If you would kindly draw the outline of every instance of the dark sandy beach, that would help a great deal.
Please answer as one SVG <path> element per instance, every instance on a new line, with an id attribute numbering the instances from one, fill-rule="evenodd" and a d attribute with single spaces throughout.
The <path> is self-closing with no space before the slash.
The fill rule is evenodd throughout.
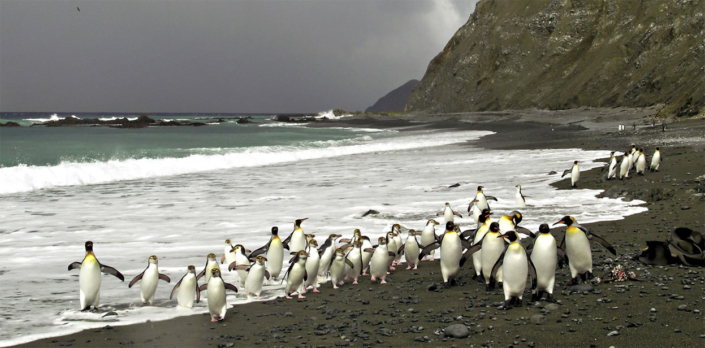
<path id="1" fill-rule="evenodd" d="M 373 284 L 365 277 L 358 286 L 347 284 L 335 291 L 329 282 L 322 286 L 320 295 L 309 293 L 304 300 L 276 300 L 237 306 L 229 310 L 225 322 L 212 324 L 208 315 L 197 315 L 165 321 L 88 330 L 75 334 L 31 342 L 20 347 L 125 347 L 310 347 L 367 346 L 392 347 L 422 346 L 435 347 L 465 346 L 522 347 L 663 347 L 701 347 L 705 345 L 705 268 L 683 266 L 647 266 L 631 259 L 644 248 L 648 240 L 664 240 L 675 227 L 688 227 L 705 233 L 705 119 L 668 123 L 666 132 L 650 125 L 654 109 L 584 109 L 564 111 L 531 111 L 388 117 L 360 117 L 319 123 L 314 126 L 391 127 L 405 129 L 434 128 L 491 130 L 497 133 L 473 142 L 473 146 L 496 149 L 580 148 L 594 150 L 616 151 L 620 154 L 634 144 L 645 148 L 649 157 L 656 146 L 661 146 L 664 158 L 660 171 L 622 181 L 604 179 L 606 173 L 596 169 L 582 173 L 579 188 L 602 189 L 605 196 L 644 200 L 649 211 L 617 221 L 585 225 L 617 248 L 617 257 L 598 245 L 593 245 L 594 274 L 601 277 L 619 263 L 635 273 L 642 280 L 596 284 L 593 291 L 570 293 L 568 268 L 558 270 L 555 297 L 560 303 L 530 302 L 525 294 L 524 307 L 498 310 L 503 300 L 502 289 L 486 292 L 483 285 L 471 279 L 471 267 L 467 264 L 461 271 L 461 286 L 428 290 L 433 285 L 442 283 L 438 262 L 423 262 L 417 271 L 407 271 L 401 266 L 388 277 L 388 285 Z M 466 338 L 449 338 L 443 330 L 454 324 L 465 324 L 471 334 Z M 562 180 L 554 185 L 570 194 L 569 180 Z M 460 186 L 457 194 L 470 195 L 476 188 Z M 565 228 L 555 227 L 551 232 L 560 239 Z M 556 211 L 554 223 L 571 211 Z M 626 131 L 617 133 L 617 124 L 626 124 Z"/>

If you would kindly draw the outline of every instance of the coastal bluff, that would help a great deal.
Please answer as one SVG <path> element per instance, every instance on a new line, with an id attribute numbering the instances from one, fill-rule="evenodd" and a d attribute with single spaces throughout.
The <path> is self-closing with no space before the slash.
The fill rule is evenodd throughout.
<path id="1" fill-rule="evenodd" d="M 459 29 L 442 50 L 429 64 L 426 73 L 409 98 L 405 111 L 419 113 L 446 113 L 537 108 L 542 109 L 568 109 L 584 107 L 644 107 L 662 104 L 661 116 L 693 116 L 705 113 L 705 1 L 689 0 L 599 0 L 593 1 L 571 0 L 481 0 L 466 24 Z"/>

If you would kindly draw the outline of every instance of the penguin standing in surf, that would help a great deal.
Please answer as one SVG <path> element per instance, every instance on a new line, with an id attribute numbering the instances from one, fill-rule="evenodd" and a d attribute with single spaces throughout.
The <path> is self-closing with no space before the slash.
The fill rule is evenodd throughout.
<path id="1" fill-rule="evenodd" d="M 266 253 L 267 264 L 267 268 L 273 280 L 277 281 L 283 265 L 284 251 L 284 247 L 282 242 L 278 235 L 278 227 L 275 226 L 271 228 L 271 237 L 268 243 L 260 248 L 252 252 L 249 257 L 251 259 L 263 253 Z"/>
<path id="2" fill-rule="evenodd" d="M 622 159 L 620 163 L 619 172 L 619 179 L 622 180 L 625 178 L 629 179 L 629 171 L 630 167 L 629 160 L 629 156 L 628 152 L 625 152 Z"/>
<path id="3" fill-rule="evenodd" d="M 325 283 L 325 279 L 328 275 L 330 264 L 335 255 L 336 247 L 336 240 L 343 236 L 339 234 L 330 234 L 329 236 L 323 244 L 319 249 L 318 252 L 320 256 L 320 261 L 318 273 L 318 276 L 323 278 Z"/>
<path id="4" fill-rule="evenodd" d="M 617 174 L 617 166 L 618 162 L 615 155 L 614 151 L 610 153 L 610 157 L 608 163 L 604 166 L 601 168 L 601 172 L 606 168 L 608 168 L 608 173 L 606 179 L 609 180 L 613 178 L 616 178 Z"/>
<path id="5" fill-rule="evenodd" d="M 164 274 L 159 273 L 158 268 L 158 259 L 156 255 L 151 255 L 148 259 L 148 265 L 145 270 L 134 278 L 132 280 L 129 284 L 128 288 L 131 288 L 136 282 L 141 280 L 140 292 L 142 304 L 147 304 L 152 305 L 159 279 L 170 283 L 170 278 Z"/>
<path id="6" fill-rule="evenodd" d="M 307 245 L 306 236 L 300 225 L 308 218 L 303 219 L 297 219 L 294 224 L 294 229 L 290 235 L 284 240 L 283 245 L 291 252 L 297 252 L 305 249 Z"/>
<path id="7" fill-rule="evenodd" d="M 485 209 L 491 210 L 489 205 L 488 200 L 492 200 L 497 201 L 497 198 L 493 196 L 489 196 L 485 195 L 483 191 L 484 187 L 482 186 L 478 186 L 476 194 L 474 198 L 470 203 L 468 207 L 468 213 L 470 213 L 475 205 L 480 212 Z"/>
<path id="8" fill-rule="evenodd" d="M 454 222 L 454 216 L 459 216 L 457 217 L 462 218 L 462 216 L 460 213 L 456 212 L 451 208 L 449 203 L 447 202 L 446 201 L 443 211 L 437 213 L 436 216 L 444 216 L 444 218 L 446 222 Z"/>
<path id="9" fill-rule="evenodd" d="M 246 266 L 250 264 L 250 260 L 247 254 L 248 250 L 241 244 L 237 244 L 231 249 L 231 253 L 235 255 L 235 259 L 228 264 L 229 265 L 228 270 L 236 269 L 238 276 L 239 282 L 241 287 L 245 287 L 248 274 L 247 269 L 239 268 L 235 268 L 231 267 L 233 262 L 237 265 L 244 265 Z"/>
<path id="10" fill-rule="evenodd" d="M 584 282 L 593 277 L 592 270 L 593 265 L 591 252 L 590 241 L 598 242 L 614 255 L 616 255 L 616 251 L 607 241 L 591 232 L 586 228 L 578 224 L 576 220 L 570 216 L 565 216 L 553 225 L 564 224 L 567 226 L 563 240 L 560 247 L 565 250 L 571 274 L 571 284 L 578 284 L 578 276 L 580 276 Z"/>
<path id="11" fill-rule="evenodd" d="M 564 250 L 557 248 L 556 240 L 550 233 L 550 229 L 548 224 L 541 224 L 530 253 L 530 259 L 535 268 L 537 282 L 536 287 L 533 291 L 532 296 L 532 301 L 539 301 L 542 297 L 543 293 L 547 293 L 547 302 L 556 302 L 553 296 L 555 281 L 555 271 L 558 261 L 558 255 L 565 256 Z"/>
<path id="12" fill-rule="evenodd" d="M 218 322 L 224 320 L 227 311 L 226 290 L 230 290 L 235 292 L 239 292 L 233 284 L 225 283 L 221 277 L 220 268 L 213 268 L 207 284 L 204 284 L 199 287 L 199 291 L 203 291 L 206 290 L 208 306 L 211 317 L 211 322 Z"/>
<path id="13" fill-rule="evenodd" d="M 517 185 L 515 186 L 517 189 L 515 197 L 516 201 L 516 205 L 519 207 L 526 207 L 526 203 L 525 198 L 529 196 L 524 196 L 522 192 L 522 188 L 521 185 Z"/>
<path id="14" fill-rule="evenodd" d="M 289 261 L 290 265 L 287 271 L 285 272 L 284 277 L 286 277 L 287 283 L 285 293 L 285 297 L 288 299 L 292 299 L 291 294 L 298 291 L 298 299 L 304 299 L 305 297 L 300 290 L 303 283 L 308 278 L 305 265 L 308 255 L 305 250 L 299 250 L 293 258 Z"/>
<path id="15" fill-rule="evenodd" d="M 79 291 L 81 311 L 89 310 L 91 306 L 97 309 L 100 298 L 100 288 L 102 280 L 101 273 L 113 275 L 124 282 L 124 276 L 114 268 L 100 263 L 95 256 L 93 252 L 93 241 L 86 241 L 85 246 L 86 254 L 82 262 L 73 262 L 68 267 L 69 271 L 76 268 L 80 269 L 79 280 L 80 291 Z"/>
<path id="16" fill-rule="evenodd" d="M 199 279 L 204 276 L 205 276 L 205 280 L 206 284 L 210 279 L 212 269 L 219 269 L 219 267 L 218 263 L 216 259 L 216 255 L 210 252 L 207 256 L 207 261 L 205 266 L 203 270 L 198 274 L 197 279 Z"/>
<path id="17" fill-rule="evenodd" d="M 489 230 L 490 225 L 492 222 L 490 218 L 490 210 L 485 209 L 479 219 L 481 226 L 474 230 L 469 230 L 464 232 L 461 236 L 462 238 L 469 237 L 472 241 L 472 245 L 476 245 L 480 243 L 483 239 L 485 235 Z M 482 252 L 475 252 L 472 256 L 473 263 L 473 267 L 476 273 L 473 276 L 473 280 L 479 277 L 482 278 Z M 468 256 L 463 255 L 463 258 L 467 258 Z M 462 260 L 461 263 L 465 263 Z"/>
<path id="18" fill-rule="evenodd" d="M 230 239 L 226 239 L 225 241 L 224 248 L 224 253 L 222 257 L 221 258 L 221 264 L 226 264 L 228 265 L 235 261 L 236 256 L 233 250 L 233 247 Z"/>
<path id="19" fill-rule="evenodd" d="M 307 273 L 307 280 L 305 280 L 302 286 L 302 291 L 306 294 L 308 286 L 312 286 L 312 292 L 319 293 L 318 286 L 317 278 L 318 272 L 320 265 L 320 256 L 318 252 L 318 244 L 315 239 L 311 239 L 308 243 L 307 249 L 305 250 L 308 254 L 305 265 Z"/>
<path id="20" fill-rule="evenodd" d="M 266 258 L 260 255 L 255 258 L 254 262 L 250 266 L 237 264 L 237 262 L 235 262 L 228 267 L 231 268 L 243 269 L 247 274 L 247 280 L 245 283 L 245 293 L 248 298 L 252 295 L 255 295 L 258 300 L 262 299 L 260 298 L 264 281 L 270 279 L 270 275 L 266 268 Z"/>
<path id="21" fill-rule="evenodd" d="M 195 266 L 189 265 L 186 273 L 177 284 L 173 288 L 170 296 L 170 300 L 172 299 L 175 293 L 177 293 L 177 301 L 178 305 L 187 308 L 192 308 L 194 304 L 194 297 L 196 303 L 200 302 L 200 293 L 195 271 Z"/>
<path id="22" fill-rule="evenodd" d="M 564 171 L 561 177 L 562 178 L 569 173 L 571 174 L 571 186 L 573 187 L 577 187 L 577 183 L 579 180 L 580 176 L 580 172 L 578 164 L 579 161 L 575 160 L 573 165 L 571 169 L 568 169 Z"/>

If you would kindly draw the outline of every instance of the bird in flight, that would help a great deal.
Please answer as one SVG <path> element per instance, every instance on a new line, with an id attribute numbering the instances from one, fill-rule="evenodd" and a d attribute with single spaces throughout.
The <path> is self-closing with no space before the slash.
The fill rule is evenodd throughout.
<path id="1" fill-rule="evenodd" d="M 78 12 L 80 12 L 81 11 L 79 7 L 77 7 Z"/>

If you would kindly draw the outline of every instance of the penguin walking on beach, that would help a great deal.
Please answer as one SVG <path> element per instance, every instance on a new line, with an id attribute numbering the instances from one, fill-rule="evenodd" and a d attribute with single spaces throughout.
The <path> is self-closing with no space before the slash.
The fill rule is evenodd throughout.
<path id="1" fill-rule="evenodd" d="M 124 277 L 119 271 L 112 267 L 100 263 L 95 256 L 93 252 L 93 241 L 86 241 L 85 246 L 86 254 L 82 262 L 73 262 L 68 267 L 68 272 L 76 268 L 80 269 L 79 280 L 80 291 L 79 292 L 81 311 L 89 310 L 91 306 L 97 308 L 99 304 L 100 296 L 100 288 L 102 280 L 101 273 L 113 275 L 124 282 Z"/>
<path id="2" fill-rule="evenodd" d="M 346 265 L 353 269 L 356 267 L 347 257 L 346 252 L 342 248 L 338 248 L 333 259 L 331 261 L 329 270 L 332 284 L 334 289 L 338 289 L 342 285 L 344 284 L 345 274 Z"/>
<path id="3" fill-rule="evenodd" d="M 370 263 L 374 252 L 372 244 L 368 236 L 361 236 L 360 239 L 362 243 L 361 247 L 362 251 L 361 263 L 362 271 L 362 276 L 368 275 Z"/>
<path id="4" fill-rule="evenodd" d="M 288 249 L 291 252 L 297 252 L 305 249 L 307 245 L 306 236 L 301 226 L 301 225 L 307 218 L 295 220 L 294 229 L 290 235 L 283 241 L 284 248 Z"/>
<path id="5" fill-rule="evenodd" d="M 607 180 L 609 180 L 613 178 L 616 178 L 617 174 L 617 168 L 618 162 L 615 155 L 614 151 L 610 153 L 610 158 L 608 162 L 605 166 L 601 168 L 601 172 L 606 168 L 608 168 Z"/>
<path id="6" fill-rule="evenodd" d="M 419 257 L 422 246 L 416 238 L 416 234 L 417 235 L 421 233 L 412 229 L 408 231 L 407 239 L 405 243 L 402 247 L 403 253 L 405 254 L 405 258 L 407 265 L 407 270 L 412 269 L 416 270 L 418 266 L 419 262 L 418 256 Z"/>
<path id="7" fill-rule="evenodd" d="M 519 207 L 526 207 L 526 203 L 525 198 L 529 196 L 524 196 L 522 192 L 522 188 L 521 185 L 516 185 L 515 187 L 517 188 L 516 195 L 515 194 L 516 205 Z"/>
<path id="8" fill-rule="evenodd" d="M 518 234 L 514 231 L 508 231 L 499 237 L 509 240 L 509 244 L 492 268 L 493 279 L 501 266 L 503 268 L 502 279 L 505 302 L 502 309 L 509 309 L 513 302 L 516 307 L 522 307 L 523 294 L 526 287 L 526 277 L 530 276 L 533 290 L 536 286 L 536 271 L 534 266 L 525 249 L 519 242 Z"/>
<path id="9" fill-rule="evenodd" d="M 547 293 L 547 302 L 556 302 L 553 296 L 555 281 L 555 272 L 558 261 L 558 256 L 565 257 L 565 252 L 561 249 L 557 247 L 557 243 L 555 239 L 550 233 L 550 229 L 548 224 L 541 224 L 538 232 L 531 249 L 530 254 L 530 259 L 535 268 L 537 282 L 536 287 L 533 291 L 532 296 L 532 301 L 539 301 L 542 297 L 543 293 Z"/>
<path id="10" fill-rule="evenodd" d="M 458 217 L 462 218 L 462 215 L 460 213 L 456 212 L 451 208 L 449 203 L 447 202 L 446 201 L 443 211 L 437 213 L 436 216 L 444 216 L 445 221 L 448 222 L 454 222 L 454 216 L 458 216 Z"/>
<path id="11" fill-rule="evenodd" d="M 219 268 L 211 268 L 211 274 L 207 283 L 200 286 L 198 291 L 206 291 L 208 306 L 211 317 L 211 322 L 218 322 L 224 320 L 227 311 L 226 290 L 230 290 L 236 292 L 238 292 L 237 288 L 233 285 L 223 281 Z"/>
<path id="12" fill-rule="evenodd" d="M 248 250 L 241 244 L 237 244 L 232 248 L 230 252 L 235 255 L 234 260 L 227 264 L 229 265 L 228 269 L 230 270 L 235 269 L 237 272 L 240 286 L 245 287 L 248 274 L 245 268 L 238 268 L 230 267 L 233 263 L 233 262 L 237 265 L 241 265 L 246 266 L 250 264 L 250 260 L 247 254 Z"/>
<path id="13" fill-rule="evenodd" d="M 660 161 L 661 163 L 661 158 L 660 147 L 656 147 L 656 150 L 655 150 L 653 155 L 652 156 L 650 167 L 651 172 L 658 171 L 659 171 Z"/>
<path id="14" fill-rule="evenodd" d="M 235 261 L 236 256 L 233 250 L 233 247 L 230 239 L 226 239 L 225 241 L 224 248 L 224 252 L 222 257 L 221 258 L 221 264 L 225 264 L 228 265 Z"/>
<path id="15" fill-rule="evenodd" d="M 147 304 L 152 305 L 159 279 L 170 283 L 170 278 L 164 274 L 158 272 L 158 258 L 154 255 L 148 256 L 148 264 L 146 269 L 141 273 L 132 279 L 127 288 L 131 288 L 136 282 L 141 280 L 140 292 L 142 304 Z"/>
<path id="16" fill-rule="evenodd" d="M 580 172 L 578 164 L 579 161 L 575 160 L 573 165 L 571 169 L 568 169 L 564 171 L 561 177 L 562 178 L 569 173 L 571 174 L 571 186 L 573 187 L 577 187 L 577 183 L 580 177 Z"/>
<path id="17" fill-rule="evenodd" d="M 305 266 L 308 255 L 305 250 L 300 250 L 289 260 L 289 267 L 285 273 L 283 278 L 286 278 L 287 282 L 285 293 L 285 297 L 288 299 L 292 299 L 291 294 L 298 291 L 298 299 L 304 299 L 305 297 L 300 290 L 303 283 L 308 277 Z"/>
<path id="18" fill-rule="evenodd" d="M 343 236 L 339 234 L 330 234 L 318 251 L 320 256 L 320 261 L 319 265 L 318 276 L 323 278 L 324 283 L 325 279 L 328 275 L 331 261 L 333 260 L 337 248 L 336 245 L 336 240 Z"/>
<path id="19" fill-rule="evenodd" d="M 216 259 L 216 255 L 212 253 L 210 253 L 206 256 L 207 258 L 206 264 L 203 270 L 197 275 L 197 279 L 199 279 L 204 276 L 205 276 L 205 282 L 207 283 L 210 279 L 212 269 L 220 269 L 218 263 Z"/>
<path id="20" fill-rule="evenodd" d="M 427 246 L 437 241 L 438 237 L 435 233 L 435 226 L 440 224 L 438 222 L 432 219 L 429 219 L 421 234 L 421 245 Z M 421 261 L 425 261 L 428 256 L 428 261 L 434 261 L 435 249 L 429 251 L 428 255 L 424 256 Z"/>
<path id="21" fill-rule="evenodd" d="M 646 156 L 643 149 L 639 149 L 635 154 L 637 157 L 635 162 L 636 174 L 641 175 L 643 176 L 646 170 Z"/>
<path id="22" fill-rule="evenodd" d="M 472 212 L 472 206 L 476 206 L 480 212 L 485 209 L 491 210 L 489 205 L 488 200 L 492 200 L 497 201 L 497 197 L 485 195 L 483 191 L 484 187 L 482 186 L 478 186 L 476 194 L 474 198 L 470 203 L 468 207 L 468 213 Z"/>
<path id="23" fill-rule="evenodd" d="M 398 242 L 396 237 L 397 236 L 395 232 L 391 231 L 386 233 L 386 242 L 388 250 L 394 253 L 390 260 L 389 269 L 393 271 L 396 270 L 395 265 L 396 265 L 395 261 L 397 257 L 398 251 L 401 246 Z"/>
<path id="24" fill-rule="evenodd" d="M 270 279 L 270 275 L 266 268 L 266 263 L 267 259 L 263 256 L 259 255 L 253 260 L 252 264 L 240 263 L 236 261 L 230 264 L 228 268 L 230 271 L 235 270 L 245 272 L 247 281 L 243 281 L 247 299 L 254 294 L 259 301 L 264 281 Z"/>
<path id="25" fill-rule="evenodd" d="M 563 240 L 560 247 L 565 250 L 571 274 L 571 284 L 577 284 L 579 275 L 584 282 L 593 277 L 592 272 L 592 256 L 591 252 L 590 241 L 598 242 L 614 255 L 616 255 L 616 251 L 607 241 L 591 232 L 586 228 L 578 224 L 576 220 L 570 216 L 565 216 L 553 225 L 564 224 L 567 226 Z"/>
<path id="26" fill-rule="evenodd" d="M 392 265 L 402 265 L 400 260 L 404 250 L 404 245 L 402 237 L 402 233 L 400 224 L 394 224 L 392 227 L 393 236 L 395 244 L 397 249 L 393 250 L 396 254 Z"/>
<path id="27" fill-rule="evenodd" d="M 629 156 L 628 152 L 625 152 L 622 159 L 620 163 L 619 172 L 619 179 L 622 180 L 625 178 L 629 179 L 629 171 L 630 167 L 629 160 Z"/>
<path id="28" fill-rule="evenodd" d="M 458 285 L 456 279 L 460 266 L 461 257 L 464 256 L 462 252 L 463 248 L 468 248 L 472 250 L 479 250 L 480 245 L 472 246 L 471 243 L 461 238 L 453 222 L 448 221 L 446 224 L 446 230 L 439 240 L 429 245 L 424 247 L 419 257 L 422 257 L 426 254 L 435 249 L 440 248 L 441 259 L 440 262 L 443 281 L 446 286 L 453 285 Z"/>
<path id="29" fill-rule="evenodd" d="M 389 258 L 395 256 L 394 252 L 388 250 L 385 237 L 378 237 L 378 245 L 371 248 L 364 249 L 364 251 L 373 253 L 372 257 L 370 261 L 369 269 L 371 277 L 371 281 L 374 282 L 378 279 L 380 279 L 380 284 L 387 284 L 386 279 L 386 275 L 388 274 L 387 269 L 389 265 Z"/>
<path id="30" fill-rule="evenodd" d="M 469 230 L 464 232 L 461 236 L 462 238 L 468 237 L 472 241 L 472 245 L 476 245 L 480 243 L 483 239 L 485 235 L 489 230 L 489 227 L 492 222 L 490 218 L 491 211 L 485 209 L 479 219 L 480 224 L 481 223 L 480 227 L 474 230 Z M 482 278 L 482 252 L 474 252 L 472 256 L 473 263 L 473 267 L 476 273 L 473 275 L 473 279 Z M 464 254 L 463 258 L 467 259 L 469 257 Z"/>
<path id="31" fill-rule="evenodd" d="M 273 280 L 277 281 L 283 265 L 284 253 L 284 247 L 282 242 L 278 235 L 278 226 L 271 227 L 271 237 L 268 243 L 260 248 L 252 252 L 249 257 L 251 259 L 263 253 L 266 253 L 267 264 L 267 268 Z"/>
<path id="32" fill-rule="evenodd" d="M 347 248 L 349 249 L 346 257 L 351 263 L 345 263 L 344 268 L 344 280 L 353 279 L 353 285 L 358 285 L 358 279 L 361 273 L 362 259 L 362 243 L 359 239 L 353 243 L 353 245 Z"/>
<path id="33" fill-rule="evenodd" d="M 195 271 L 195 266 L 189 265 L 187 269 L 187 273 L 179 280 L 172 290 L 170 296 L 170 300 L 173 299 L 174 294 L 177 293 L 177 301 L 178 305 L 187 308 L 192 308 L 194 304 L 194 298 L 196 303 L 200 302 L 200 293 Z"/>
<path id="34" fill-rule="evenodd" d="M 305 250 L 308 254 L 305 265 L 307 273 L 307 278 L 302 285 L 302 289 L 305 294 L 308 290 L 308 286 L 312 286 L 312 292 L 319 293 L 318 286 L 317 278 L 318 272 L 320 265 L 320 256 L 318 252 L 318 244 L 315 239 L 311 239 L 308 243 L 308 246 Z"/>
<path id="35" fill-rule="evenodd" d="M 481 264 L 482 274 L 485 279 L 486 290 L 489 291 L 494 290 L 495 284 L 495 279 L 502 280 L 501 270 L 498 270 L 495 278 L 491 276 L 493 268 L 497 261 L 505 250 L 505 240 L 499 232 L 499 223 L 493 222 L 489 225 L 489 229 L 481 241 L 482 247 L 480 251 L 481 255 Z"/>

